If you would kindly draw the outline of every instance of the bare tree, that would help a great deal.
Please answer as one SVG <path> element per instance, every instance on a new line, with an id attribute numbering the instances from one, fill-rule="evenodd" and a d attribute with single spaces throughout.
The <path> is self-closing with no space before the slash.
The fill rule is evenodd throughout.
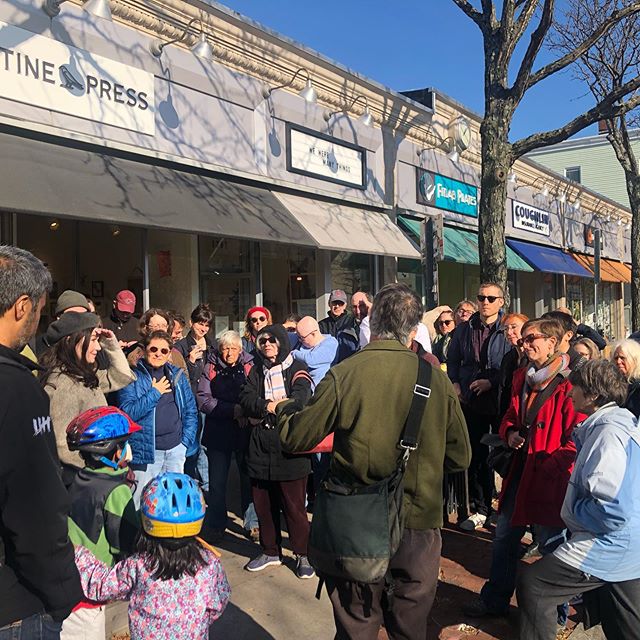
<path id="1" fill-rule="evenodd" d="M 640 71 L 640 16 L 636 15 L 621 22 L 611 29 L 588 51 L 579 58 L 573 68 L 575 77 L 587 85 L 595 99 L 599 101 L 631 79 L 637 77 Z M 608 131 L 607 137 L 624 172 L 627 192 L 632 213 L 631 248 L 632 268 L 631 301 L 633 330 L 640 329 L 640 178 L 638 161 L 632 147 L 628 130 L 630 126 L 638 127 L 638 112 L 630 111 L 624 114 L 606 119 Z M 555 28 L 551 38 L 551 46 L 563 54 L 571 50 L 575 41 L 580 40 L 599 27 L 603 16 L 625 8 L 625 0 L 568 0 L 562 19 L 562 28 Z"/>
<path id="2" fill-rule="evenodd" d="M 571 49 L 553 61 L 534 70 L 535 63 L 542 48 L 548 41 L 557 11 L 554 0 L 502 0 L 500 18 L 493 0 L 452 0 L 480 29 L 484 45 L 484 87 L 485 109 L 481 129 L 481 191 L 479 217 L 479 250 L 481 281 L 495 281 L 506 287 L 507 275 L 505 241 L 505 208 L 507 196 L 507 177 L 510 169 L 516 159 L 535 149 L 561 142 L 598 120 L 619 117 L 640 103 L 640 97 L 631 94 L 640 87 L 640 78 L 636 75 L 605 95 L 589 110 L 556 129 L 533 134 L 514 142 L 509 142 L 509 132 L 515 111 L 528 90 L 547 78 L 571 65 L 587 53 L 618 24 L 640 11 L 640 2 L 633 1 L 621 2 L 624 6 L 605 15 L 594 29 L 572 44 Z M 515 47 L 528 36 L 528 44 L 519 61 L 514 59 Z M 509 75 L 516 78 L 510 84 Z"/>

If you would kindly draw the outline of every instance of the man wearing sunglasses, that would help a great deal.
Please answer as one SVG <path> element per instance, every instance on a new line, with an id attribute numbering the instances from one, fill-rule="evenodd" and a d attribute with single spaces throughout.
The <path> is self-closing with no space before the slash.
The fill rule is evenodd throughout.
<path id="1" fill-rule="evenodd" d="M 332 336 L 338 340 L 338 349 L 334 364 L 340 362 L 357 351 L 359 347 L 359 330 L 356 319 L 351 313 L 347 311 L 347 294 L 342 290 L 332 290 L 329 299 L 329 311 L 328 316 L 319 322 L 319 329 L 321 334 Z"/>
<path id="2" fill-rule="evenodd" d="M 486 283 L 480 286 L 477 297 L 478 309 L 468 320 L 458 325 L 451 339 L 447 356 L 447 372 L 460 399 L 467 424 L 472 450 L 472 460 L 468 472 L 469 500 L 470 516 L 460 524 L 462 529 L 471 531 L 483 526 L 490 512 L 494 486 L 493 473 L 487 463 L 488 448 L 480 442 L 481 437 L 492 430 L 496 431 L 499 425 L 497 396 L 501 362 L 504 356 L 512 347 L 507 340 L 501 323 L 504 292 L 498 284 Z"/>

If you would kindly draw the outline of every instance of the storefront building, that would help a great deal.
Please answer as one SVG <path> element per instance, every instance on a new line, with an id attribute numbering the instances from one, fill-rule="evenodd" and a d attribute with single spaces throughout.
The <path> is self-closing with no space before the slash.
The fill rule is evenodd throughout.
<path id="1" fill-rule="evenodd" d="M 262 29 L 223 8 L 169 0 L 148 3 L 143 10 L 136 2 L 112 3 L 113 20 L 92 16 L 71 0 L 63 4 L 58 17 L 47 17 L 39 0 L 7 3 L 0 5 L 0 181 L 1 241 L 14 243 L 39 255 L 53 272 L 55 285 L 45 322 L 50 320 L 57 295 L 66 288 L 78 289 L 93 299 L 100 314 L 108 314 L 116 291 L 128 287 L 139 296 L 138 312 L 152 305 L 188 313 L 200 301 L 208 301 L 216 313 L 216 334 L 229 327 L 240 328 L 247 309 L 256 304 L 267 305 L 278 322 L 291 313 L 326 315 L 328 292 L 333 288 L 372 291 L 395 278 L 397 258 L 419 258 L 417 250 L 394 222 L 393 178 L 384 137 L 406 135 L 393 112 L 409 115 L 416 136 L 425 137 L 433 111 L 354 75 L 323 58 Z M 215 51 L 213 58 L 197 56 L 190 48 L 202 32 Z M 185 42 L 166 44 L 186 31 Z"/>

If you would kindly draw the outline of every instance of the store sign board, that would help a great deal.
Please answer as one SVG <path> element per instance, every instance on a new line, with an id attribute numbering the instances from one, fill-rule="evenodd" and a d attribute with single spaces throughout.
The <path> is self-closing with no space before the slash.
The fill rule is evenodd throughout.
<path id="1" fill-rule="evenodd" d="M 426 205 L 472 217 L 478 217 L 478 187 L 422 169 L 417 167 L 417 203 Z"/>
<path id="2" fill-rule="evenodd" d="M 287 171 L 325 180 L 352 187 L 364 189 L 366 184 L 366 153 L 364 148 L 309 130 L 288 123 L 286 128 L 287 136 Z"/>
<path id="3" fill-rule="evenodd" d="M 150 135 L 155 135 L 154 75 L 141 70 L 5 23 L 0 22 L 0 97 L 58 112 Z"/>
<path id="4" fill-rule="evenodd" d="M 532 232 L 541 235 L 550 236 L 550 213 L 526 203 L 512 200 L 512 219 L 514 228 Z"/>

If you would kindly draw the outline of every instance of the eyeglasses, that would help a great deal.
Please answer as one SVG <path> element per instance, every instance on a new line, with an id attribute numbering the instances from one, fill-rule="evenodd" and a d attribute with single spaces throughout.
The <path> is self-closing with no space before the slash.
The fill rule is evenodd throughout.
<path id="1" fill-rule="evenodd" d="M 317 332 L 317 330 L 314 330 L 303 336 L 299 335 L 300 340 L 304 340 L 311 336 Z"/>
<path id="2" fill-rule="evenodd" d="M 260 316 L 258 317 L 254 317 L 250 318 L 250 322 L 254 324 L 260 322 L 264 322 L 266 321 L 266 317 L 264 316 Z"/>
<path id="3" fill-rule="evenodd" d="M 276 337 L 269 336 L 271 337 L 267 337 L 261 338 L 258 342 L 259 346 L 265 346 L 267 343 L 277 345 L 278 341 Z"/>
<path id="4" fill-rule="evenodd" d="M 461 308 L 456 313 L 460 316 L 468 316 L 473 314 L 475 312 L 472 310 Z"/>
<path id="5" fill-rule="evenodd" d="M 166 348 L 161 348 L 154 346 L 150 346 L 149 348 L 148 346 L 148 351 L 155 354 L 159 351 L 162 355 L 166 355 L 170 353 L 170 349 Z"/>
<path id="6" fill-rule="evenodd" d="M 451 325 L 454 321 L 452 320 L 441 320 L 437 322 L 439 323 L 438 324 L 442 326 L 442 325 L 447 326 Z"/>
<path id="7" fill-rule="evenodd" d="M 550 337 L 545 334 L 529 334 L 522 338 L 517 341 L 518 346 L 522 346 L 525 344 L 531 345 L 536 339 L 546 338 Z"/>
<path id="8" fill-rule="evenodd" d="M 492 304 L 497 300 L 503 298 L 500 296 L 487 296 L 478 294 L 476 299 L 480 302 L 484 302 L 485 300 Z"/>

